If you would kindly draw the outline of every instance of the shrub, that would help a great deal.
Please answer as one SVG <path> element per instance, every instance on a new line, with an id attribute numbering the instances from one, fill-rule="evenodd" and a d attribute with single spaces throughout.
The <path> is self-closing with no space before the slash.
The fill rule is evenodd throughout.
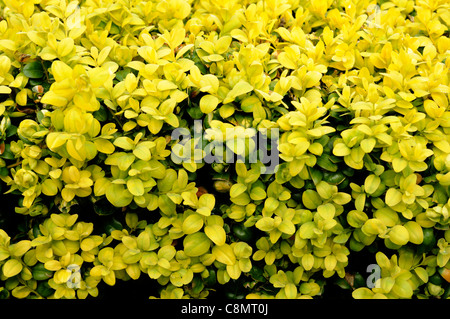
<path id="1" fill-rule="evenodd" d="M 356 298 L 445 298 L 449 295 L 450 186 L 449 37 L 449 3 L 445 1 L 382 1 L 270 0 L 266 1 L 164 0 L 159 1 L 87 0 L 0 0 L 0 173 L 1 177 L 0 248 L 0 296 L 4 298 L 95 298 L 118 283 L 152 279 L 145 294 L 154 298 L 205 298 L 219 293 L 231 298 L 327 298 L 345 292 Z"/>

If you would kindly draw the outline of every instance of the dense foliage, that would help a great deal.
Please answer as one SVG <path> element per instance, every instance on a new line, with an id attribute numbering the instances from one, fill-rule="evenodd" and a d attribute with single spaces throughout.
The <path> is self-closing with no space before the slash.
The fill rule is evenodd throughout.
<path id="1" fill-rule="evenodd" d="M 450 4 L 445 0 L 397 0 L 376 2 L 372 0 L 73 0 L 0 0 L 0 298 L 99 298 L 120 282 L 124 295 L 133 281 L 146 281 L 145 298 L 204 298 L 222 295 L 231 298 L 321 298 L 343 296 L 358 298 L 446 298 L 450 292 L 450 188 L 449 34 Z M 279 161 L 274 172 L 268 172 L 261 156 L 251 161 L 258 148 L 254 136 L 274 146 L 268 149 Z M 224 142 L 223 155 L 215 147 L 215 162 L 182 160 L 190 152 L 202 160 L 215 142 Z M 184 143 L 172 134 L 178 128 L 194 136 L 198 135 Z M 225 136 L 228 129 L 237 134 L 231 138 Z"/>

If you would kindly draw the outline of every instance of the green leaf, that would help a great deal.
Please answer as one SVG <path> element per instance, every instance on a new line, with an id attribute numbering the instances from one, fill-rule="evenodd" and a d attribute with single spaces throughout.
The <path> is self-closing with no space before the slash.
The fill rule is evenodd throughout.
<path id="1" fill-rule="evenodd" d="M 33 79 L 39 79 L 43 77 L 44 75 L 44 71 L 41 63 L 36 61 L 35 62 L 31 62 L 26 64 L 23 69 L 23 72 L 26 77 Z"/>
<path id="2" fill-rule="evenodd" d="M 338 165 L 334 164 L 331 160 L 329 155 L 327 154 L 322 154 L 317 160 L 317 165 L 324 169 L 328 171 L 335 172 L 338 170 Z"/>
<path id="3" fill-rule="evenodd" d="M 164 194 L 158 197 L 158 205 L 161 211 L 165 214 L 170 216 L 176 213 L 176 204 L 172 201 L 168 195 Z"/>
<path id="4" fill-rule="evenodd" d="M 322 200 L 318 193 L 316 191 L 312 190 L 306 190 L 302 195 L 302 201 L 304 206 L 309 209 L 316 209 L 321 203 L 322 205 Z"/>
<path id="5" fill-rule="evenodd" d="M 37 265 L 33 267 L 32 271 L 33 279 L 40 281 L 42 280 L 46 280 L 50 279 L 53 275 L 53 272 L 45 268 L 44 264 L 40 263 L 37 264 Z"/>

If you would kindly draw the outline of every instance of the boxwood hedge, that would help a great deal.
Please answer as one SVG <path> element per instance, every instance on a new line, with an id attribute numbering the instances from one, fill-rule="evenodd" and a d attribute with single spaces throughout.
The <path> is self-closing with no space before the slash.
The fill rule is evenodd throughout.
<path id="1" fill-rule="evenodd" d="M 450 275 L 450 180 L 449 41 L 450 3 L 445 0 L 245 0 L 0 0 L 0 298 L 92 298 L 104 295 L 119 285 L 122 294 L 139 281 L 145 298 L 334 298 L 448 298 Z"/>

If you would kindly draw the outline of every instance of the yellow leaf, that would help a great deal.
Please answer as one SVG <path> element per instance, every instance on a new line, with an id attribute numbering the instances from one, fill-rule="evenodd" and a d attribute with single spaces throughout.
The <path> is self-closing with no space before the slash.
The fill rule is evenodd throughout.
<path id="1" fill-rule="evenodd" d="M 17 47 L 16 43 L 12 40 L 7 39 L 4 39 L 0 40 L 0 48 L 2 48 L 4 50 L 9 50 L 14 51 L 18 48 Z"/>
<path id="2" fill-rule="evenodd" d="M 111 51 L 112 48 L 109 46 L 107 46 L 103 48 L 98 55 L 97 60 L 98 65 L 102 65 L 105 61 Z"/>
<path id="3" fill-rule="evenodd" d="M 68 102 L 67 98 L 60 96 L 51 91 L 47 91 L 49 92 L 45 93 L 41 100 L 41 103 L 55 106 L 62 107 L 66 106 Z"/>
<path id="4" fill-rule="evenodd" d="M 178 89 L 178 86 L 174 83 L 170 81 L 166 80 L 162 80 L 158 82 L 157 87 L 158 90 L 161 91 L 169 90 Z"/>
<path id="5" fill-rule="evenodd" d="M 17 287 L 13 289 L 12 294 L 15 298 L 22 299 L 26 298 L 32 291 L 32 289 L 26 286 L 17 286 Z"/>
<path id="6" fill-rule="evenodd" d="M 99 138 L 94 140 L 94 143 L 98 151 L 105 154 L 111 154 L 114 152 L 115 148 L 113 144 L 108 140 L 101 138 Z"/>
<path id="7" fill-rule="evenodd" d="M 75 197 L 75 194 L 73 190 L 66 188 L 65 188 L 61 191 L 61 195 L 64 201 L 69 202 Z"/>
<path id="8" fill-rule="evenodd" d="M 214 195 L 210 194 L 204 194 L 200 196 L 199 201 L 198 203 L 200 207 L 206 207 L 210 210 L 214 210 L 213 209 L 215 205 L 215 199 Z"/>
<path id="9" fill-rule="evenodd" d="M 230 245 L 226 244 L 225 244 L 221 246 L 214 246 L 212 250 L 212 253 L 216 260 L 226 265 L 232 266 L 236 262 L 236 258 L 234 254 L 233 250 Z"/>
<path id="10" fill-rule="evenodd" d="M 57 48 L 57 52 L 60 57 L 64 57 L 71 53 L 74 48 L 74 40 L 71 38 L 66 38 L 62 40 L 61 40 L 58 45 Z"/>
<path id="11" fill-rule="evenodd" d="M 287 47 L 285 52 L 282 52 L 278 55 L 278 59 L 281 64 L 286 68 L 291 69 L 297 69 L 297 65 L 295 62 L 295 60 L 293 60 L 291 55 L 289 54 L 291 50 L 288 50 L 291 48 Z"/>
<path id="12" fill-rule="evenodd" d="M 228 274 L 229 274 L 230 278 L 235 280 L 239 278 L 241 274 L 241 270 L 239 266 L 239 263 L 236 263 L 232 265 L 227 265 L 226 269 Z"/>
<path id="13" fill-rule="evenodd" d="M 48 196 L 54 196 L 58 193 L 58 189 L 57 182 L 51 179 L 46 179 L 42 184 L 42 193 Z"/>
<path id="14" fill-rule="evenodd" d="M 46 40 L 42 37 L 40 36 L 38 31 L 29 31 L 28 30 L 27 35 L 31 41 L 32 41 L 37 45 L 40 47 L 45 47 L 46 45 Z"/>
<path id="15" fill-rule="evenodd" d="M 19 257 L 23 256 L 31 247 L 31 241 L 27 240 L 22 240 L 18 242 L 9 246 L 9 249 L 12 256 Z"/>
<path id="16" fill-rule="evenodd" d="M 127 187 L 130 193 L 134 195 L 135 196 L 140 196 L 144 195 L 144 186 L 142 180 L 138 178 L 130 178 L 127 182 Z"/>
<path id="17" fill-rule="evenodd" d="M 200 215 L 195 213 L 188 216 L 183 222 L 182 227 L 183 233 L 187 234 L 191 234 L 196 232 L 200 230 L 203 226 L 204 222 L 203 221 L 203 217 Z"/>
<path id="18" fill-rule="evenodd" d="M 61 269 L 61 265 L 59 261 L 55 260 L 50 260 L 46 262 L 45 263 L 44 265 L 45 269 L 52 271 L 57 271 Z"/>
<path id="19" fill-rule="evenodd" d="M 247 93 L 253 90 L 253 86 L 251 85 L 247 82 L 243 80 L 241 80 L 235 85 L 231 91 L 229 91 L 226 97 L 223 102 L 225 104 L 232 102 L 235 98 L 239 96 Z"/>
<path id="20" fill-rule="evenodd" d="M 307 88 L 313 87 L 319 83 L 321 78 L 322 78 L 322 73 L 321 73 L 317 71 L 309 71 L 306 75 L 304 79 L 303 86 Z"/>
<path id="21" fill-rule="evenodd" d="M 49 148 L 49 149 L 53 150 L 53 151 L 65 144 L 68 138 L 68 136 L 62 133 L 56 132 L 52 132 L 47 135 L 46 143 Z"/>
<path id="22" fill-rule="evenodd" d="M 198 257 L 203 255 L 207 253 L 210 247 L 210 242 L 209 238 L 203 233 L 201 232 L 197 232 L 192 234 L 187 235 L 183 241 L 184 251 L 187 256 L 192 257 Z"/>
<path id="23" fill-rule="evenodd" d="M 284 287 L 284 291 L 287 299 L 295 299 L 297 296 L 297 288 L 294 283 L 289 283 Z"/>
<path id="24" fill-rule="evenodd" d="M 125 79 L 124 84 L 125 82 L 125 87 L 128 92 L 131 93 L 136 89 L 137 85 L 137 80 L 136 76 L 132 73 L 128 73 Z"/>
<path id="25" fill-rule="evenodd" d="M 17 104 L 22 105 L 20 106 L 25 106 L 27 103 L 27 91 L 26 89 L 22 89 L 16 96 L 16 100 Z"/>
<path id="26" fill-rule="evenodd" d="M 212 95 L 205 95 L 207 96 L 203 96 L 200 100 L 200 105 L 199 103 L 200 108 L 203 113 L 208 114 L 214 111 L 217 106 L 219 102 L 218 98 Z"/>
<path id="27" fill-rule="evenodd" d="M 52 73 L 54 77 L 56 82 L 64 81 L 65 79 L 72 78 L 72 68 L 65 63 L 61 61 L 58 60 L 53 62 L 51 69 Z"/>
<path id="28" fill-rule="evenodd" d="M 70 156 L 75 159 L 79 161 L 84 161 L 86 158 L 85 150 L 77 148 L 73 140 L 68 140 L 66 144 L 66 149 Z"/>
<path id="29" fill-rule="evenodd" d="M 12 277 L 18 274 L 22 271 L 23 267 L 22 263 L 16 259 L 9 259 L 3 266 L 2 270 L 5 277 L 10 278 L 8 277 Z"/>
<path id="30" fill-rule="evenodd" d="M 326 219 L 330 219 L 334 218 L 335 214 L 335 207 L 333 204 L 327 203 L 322 205 L 321 204 L 318 208 L 317 206 L 317 211 L 322 218 Z"/>
<path id="31" fill-rule="evenodd" d="M 378 188 L 381 183 L 381 178 L 373 174 L 370 174 L 365 180 L 364 187 L 364 191 L 368 194 L 373 194 Z"/>
<path id="32" fill-rule="evenodd" d="M 200 82 L 200 91 L 205 92 L 212 93 L 210 94 L 216 93 L 219 88 L 219 81 L 215 75 L 211 74 L 207 74 L 207 75 L 202 76 L 199 82 Z"/>
<path id="33" fill-rule="evenodd" d="M 102 68 L 95 68 L 89 70 L 89 76 L 91 85 L 95 88 L 99 87 L 105 84 L 106 81 L 108 80 L 110 75 L 108 71 Z"/>
<path id="34" fill-rule="evenodd" d="M 133 195 L 122 185 L 118 184 L 112 184 L 111 182 L 107 188 L 105 194 L 107 198 L 110 203 L 117 207 L 124 207 L 129 205 L 133 199 Z"/>
<path id="35" fill-rule="evenodd" d="M 337 156 L 346 156 L 351 154 L 351 149 L 347 147 L 344 143 L 338 143 L 334 146 L 333 150 L 333 154 Z"/>
<path id="36" fill-rule="evenodd" d="M 218 40 L 215 43 L 215 52 L 218 54 L 222 54 L 226 52 L 231 44 L 232 38 L 231 36 L 225 36 L 223 37 L 222 37 Z"/>
<path id="37" fill-rule="evenodd" d="M 233 185 L 230 190 L 230 196 L 231 198 L 236 197 L 240 195 L 246 191 L 247 190 L 247 186 L 244 186 L 246 185 L 239 183 L 237 183 Z"/>
<path id="38" fill-rule="evenodd" d="M 206 235 L 217 245 L 220 246 L 225 244 L 226 238 L 226 234 L 224 229 L 220 225 L 214 224 L 216 225 L 210 225 L 206 226 L 204 230 Z"/>
<path id="39" fill-rule="evenodd" d="M 10 94 L 12 92 L 11 88 L 8 88 L 10 87 L 4 85 L 0 85 L 0 94 Z"/>

